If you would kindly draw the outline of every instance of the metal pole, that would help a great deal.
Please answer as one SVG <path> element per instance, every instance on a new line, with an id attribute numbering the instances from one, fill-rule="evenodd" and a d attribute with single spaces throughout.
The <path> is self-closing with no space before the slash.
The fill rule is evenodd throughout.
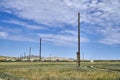
<path id="1" fill-rule="evenodd" d="M 78 51 L 77 55 L 78 57 L 77 56 L 78 62 L 78 67 L 80 67 L 80 13 L 78 13 Z"/>
<path id="2" fill-rule="evenodd" d="M 41 61 L 41 37 L 40 39 L 40 46 L 39 57 L 39 61 Z"/>

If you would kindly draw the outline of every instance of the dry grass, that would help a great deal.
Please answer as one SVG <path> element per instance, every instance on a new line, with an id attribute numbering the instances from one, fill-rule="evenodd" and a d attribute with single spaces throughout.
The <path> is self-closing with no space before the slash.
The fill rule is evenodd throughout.
<path id="1" fill-rule="evenodd" d="M 4 63 L 0 63 L 0 70 L 1 68 L 0 72 L 5 73 L 3 74 L 11 75 L 7 77 L 16 77 L 15 80 L 23 80 L 21 79 L 28 80 L 120 80 L 120 72 L 116 71 L 114 71 L 103 69 L 92 68 L 88 67 L 83 67 L 86 66 L 95 65 L 99 64 L 100 66 L 100 64 L 104 66 L 106 64 L 104 63 L 96 63 L 92 64 L 88 63 L 82 63 L 82 64 L 81 68 L 77 68 L 76 63 L 72 62 L 71 63 L 69 62 L 41 62 L 42 63 L 36 62 L 27 62 L 23 63 L 25 62 L 10 63 L 6 63 L 2 62 Z M 113 64 L 111 63 L 112 67 L 113 66 L 117 64 L 118 64 L 120 63 Z M 7 80 L 14 80 L 12 79 L 8 79 L 4 78 Z"/>

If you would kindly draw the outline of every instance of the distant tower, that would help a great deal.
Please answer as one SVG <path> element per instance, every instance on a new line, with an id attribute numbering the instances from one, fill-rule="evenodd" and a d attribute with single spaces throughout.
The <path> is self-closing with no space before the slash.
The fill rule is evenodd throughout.
<path id="1" fill-rule="evenodd" d="M 78 67 L 80 67 L 80 13 L 78 13 L 78 50 L 77 55 Z"/>
<path id="2" fill-rule="evenodd" d="M 39 56 L 39 61 L 41 61 L 41 37 L 40 39 L 40 45 Z"/>

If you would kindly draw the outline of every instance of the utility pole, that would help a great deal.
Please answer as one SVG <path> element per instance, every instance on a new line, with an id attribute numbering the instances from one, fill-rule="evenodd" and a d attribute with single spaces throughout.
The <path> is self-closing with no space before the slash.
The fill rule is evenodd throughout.
<path id="1" fill-rule="evenodd" d="M 26 53 L 24 51 L 24 60 L 26 57 Z"/>
<path id="2" fill-rule="evenodd" d="M 39 63 L 41 60 L 41 37 L 40 39 L 40 45 L 39 56 Z"/>
<path id="3" fill-rule="evenodd" d="M 84 60 L 84 51 L 83 53 L 83 62 Z"/>
<path id="4" fill-rule="evenodd" d="M 22 52 L 22 59 L 24 59 L 24 56 Z"/>
<path id="5" fill-rule="evenodd" d="M 51 60 L 51 52 L 50 54 L 50 62 Z"/>
<path id="6" fill-rule="evenodd" d="M 31 46 L 29 49 L 29 60 L 30 62 L 31 54 Z"/>
<path id="7" fill-rule="evenodd" d="M 78 13 L 78 48 L 77 57 L 78 67 L 80 67 L 80 13 Z"/>

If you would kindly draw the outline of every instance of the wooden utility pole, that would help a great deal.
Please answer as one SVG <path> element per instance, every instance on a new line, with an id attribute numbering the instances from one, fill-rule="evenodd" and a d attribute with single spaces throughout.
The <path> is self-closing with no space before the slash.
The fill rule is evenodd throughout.
<path id="1" fill-rule="evenodd" d="M 24 56 L 22 52 L 22 59 L 24 59 Z"/>
<path id="2" fill-rule="evenodd" d="M 31 46 L 29 49 L 29 60 L 30 62 L 31 54 Z"/>
<path id="3" fill-rule="evenodd" d="M 26 53 L 24 51 L 24 60 L 26 57 Z"/>
<path id="4" fill-rule="evenodd" d="M 78 13 L 78 48 L 77 57 L 78 67 L 80 67 L 80 13 Z"/>
<path id="5" fill-rule="evenodd" d="M 83 54 L 83 62 L 84 60 L 84 52 Z"/>
<path id="6" fill-rule="evenodd" d="M 39 56 L 39 63 L 41 60 L 41 37 L 40 39 L 40 45 Z"/>

